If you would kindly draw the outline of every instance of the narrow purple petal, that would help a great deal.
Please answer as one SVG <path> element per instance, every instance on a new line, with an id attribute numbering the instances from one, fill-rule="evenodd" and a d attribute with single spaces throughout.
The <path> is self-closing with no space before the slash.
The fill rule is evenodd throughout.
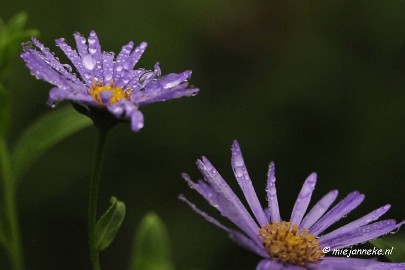
<path id="1" fill-rule="evenodd" d="M 283 264 L 278 262 L 275 260 L 268 259 L 264 259 L 260 261 L 256 268 L 256 270 L 283 270 Z"/>
<path id="2" fill-rule="evenodd" d="M 81 91 L 81 85 L 70 81 L 64 76 L 55 70 L 42 59 L 39 52 L 34 50 L 30 50 L 23 53 L 21 56 L 26 63 L 27 67 L 30 69 L 31 73 L 37 77 L 37 78 L 48 82 L 59 88 L 69 91 L 70 88 L 74 87 L 77 91 Z"/>
<path id="3" fill-rule="evenodd" d="M 236 195 L 229 186 L 219 173 L 205 157 L 202 157 L 202 161 L 200 160 L 197 161 L 197 165 L 200 171 L 204 176 L 205 180 L 219 193 L 223 195 L 233 205 L 237 212 L 235 214 L 239 215 L 240 220 L 238 226 L 247 234 L 253 239 L 258 239 L 259 227 L 255 222 L 252 217 Z"/>
<path id="4" fill-rule="evenodd" d="M 275 171 L 275 167 L 274 162 L 271 162 L 269 166 L 268 174 L 267 187 L 267 197 L 270 215 L 270 221 L 273 222 L 281 222 L 281 220 L 278 203 L 276 187 L 275 182 L 276 182 Z"/>
<path id="5" fill-rule="evenodd" d="M 200 210 L 196 205 L 192 203 L 182 195 L 179 195 L 179 199 L 189 205 L 190 208 L 198 214 L 202 216 L 204 218 L 209 222 L 213 224 L 222 229 L 228 233 L 230 238 L 236 242 L 238 244 L 244 247 L 254 253 L 258 255 L 263 257 L 267 257 L 268 256 L 263 247 L 255 243 L 251 240 L 240 233 L 231 229 L 230 229 L 223 225 L 218 221 L 214 218 L 210 216 L 206 213 Z"/>
<path id="6" fill-rule="evenodd" d="M 268 257 L 268 255 L 262 245 L 259 245 L 243 234 L 237 231 L 236 231 L 229 229 L 228 232 L 229 237 L 235 242 L 245 248 L 258 255 L 262 257 Z"/>
<path id="7" fill-rule="evenodd" d="M 67 91 L 59 88 L 52 88 L 49 92 L 49 94 L 48 105 L 53 106 L 57 101 L 68 100 L 76 101 L 76 102 L 88 105 L 96 106 L 96 102 L 93 100 L 91 96 L 85 94 L 78 91 L 74 92 Z"/>
<path id="8" fill-rule="evenodd" d="M 292 224 L 300 224 L 310 202 L 312 194 L 316 184 L 317 177 L 316 173 L 312 173 L 305 181 L 296 201 L 294 206 L 290 220 Z"/>
<path id="9" fill-rule="evenodd" d="M 325 257 L 321 262 L 309 264 L 309 269 L 316 270 L 326 270 L 324 269 L 333 270 L 365 270 L 369 269 L 372 270 L 377 268 L 370 268 L 374 265 L 378 263 L 375 259 L 360 259 L 356 258 L 338 257 Z"/>
<path id="10" fill-rule="evenodd" d="M 363 226 L 355 230 L 328 241 L 324 241 L 323 244 L 324 246 L 328 246 L 332 249 L 338 248 L 342 248 L 346 247 L 365 242 L 371 240 L 388 233 L 389 232 L 400 227 L 403 223 L 398 224 L 393 220 L 385 220 L 376 222 L 369 225 Z"/>
<path id="11" fill-rule="evenodd" d="M 97 35 L 95 31 L 91 31 L 88 39 L 89 49 L 88 49 L 90 54 L 94 59 L 96 64 L 95 64 L 93 72 L 94 78 L 99 81 L 103 81 L 103 70 L 102 66 L 103 60 L 103 54 L 101 50 L 101 46 Z"/>
<path id="12" fill-rule="evenodd" d="M 192 71 L 190 70 L 188 70 L 178 74 L 174 73 L 168 74 L 162 77 L 160 81 L 161 86 L 165 89 L 169 89 L 174 87 L 185 81 L 186 81 L 191 77 Z"/>
<path id="13" fill-rule="evenodd" d="M 79 57 L 76 51 L 72 49 L 69 45 L 67 45 L 64 38 L 61 38 L 56 40 L 57 45 L 64 53 L 69 59 L 76 68 L 79 73 L 81 77 L 85 82 L 88 87 L 91 87 L 93 83 L 93 70 L 86 65 L 87 66 L 83 65 L 86 63 L 84 58 L 82 63 L 82 58 Z M 94 58 L 90 58 L 91 60 Z"/>
<path id="14" fill-rule="evenodd" d="M 342 227 L 322 236 L 319 240 L 320 244 L 322 245 L 323 243 L 340 236 L 341 235 L 349 232 L 359 228 L 360 227 L 376 220 L 384 214 L 390 209 L 390 205 L 388 204 L 384 206 L 383 206 L 360 218 Z"/>
<path id="15" fill-rule="evenodd" d="M 239 214 L 239 209 L 237 209 L 234 203 L 218 192 L 212 187 L 202 181 L 198 181 L 197 183 L 193 182 L 187 174 L 182 174 L 183 180 L 184 178 L 190 187 L 190 188 L 194 189 L 204 198 L 208 201 L 210 205 L 217 209 L 221 214 L 226 217 L 243 231 L 249 231 L 249 226 L 243 218 Z M 251 234 L 250 236 L 257 245 L 262 246 L 262 244 L 258 237 L 257 233 L 255 234 Z"/>
<path id="16" fill-rule="evenodd" d="M 132 70 L 139 60 L 144 52 L 147 46 L 147 43 L 145 42 L 141 42 L 140 45 L 135 48 L 135 49 L 129 56 L 126 60 L 127 61 L 123 61 L 123 65 L 124 69 L 128 70 Z"/>
<path id="17" fill-rule="evenodd" d="M 132 51 L 134 44 L 131 40 L 129 43 L 123 46 L 117 57 L 117 62 L 122 65 L 128 58 L 130 54 Z"/>
<path id="18" fill-rule="evenodd" d="M 56 71 L 65 77 L 69 80 L 79 85 L 83 84 L 76 76 L 76 75 L 71 73 L 72 71 L 70 66 L 66 64 L 65 65 L 61 64 L 59 60 L 55 58 L 55 56 L 50 52 L 49 48 L 45 47 L 41 42 L 34 37 L 32 39 L 33 44 L 39 49 L 40 49 L 41 53 L 38 52 L 30 49 L 30 53 L 32 53 L 36 55 L 40 58 L 47 64 L 53 68 Z"/>
<path id="19" fill-rule="evenodd" d="M 240 186 L 247 201 L 249 205 L 259 224 L 262 226 L 266 225 L 268 222 L 262 207 L 259 201 L 256 193 L 253 186 L 246 167 L 244 161 L 242 153 L 239 144 L 235 139 L 232 146 L 232 155 L 231 162 L 234 173 L 239 185 Z"/>
<path id="20" fill-rule="evenodd" d="M 103 58 L 103 82 L 106 84 L 112 83 L 113 76 L 114 70 L 114 65 L 113 63 L 114 55 L 111 53 L 104 52 L 102 56 Z"/>
<path id="21" fill-rule="evenodd" d="M 349 194 L 346 198 L 341 201 L 310 228 L 310 232 L 315 235 L 318 235 L 350 212 L 358 206 L 364 199 L 364 195 L 356 191 Z"/>
<path id="22" fill-rule="evenodd" d="M 155 91 L 150 91 L 146 92 L 142 91 L 135 94 L 131 99 L 135 103 L 141 106 L 152 103 L 163 101 L 185 97 L 196 95 L 200 90 L 197 88 L 188 88 L 188 83 L 184 83 L 171 89 L 161 89 L 158 85 L 154 85 L 149 88 L 156 86 Z"/>
<path id="23" fill-rule="evenodd" d="M 299 228 L 310 228 L 329 208 L 333 203 L 337 197 L 338 193 L 337 189 L 332 191 L 325 195 L 322 199 L 317 202 L 305 217 L 301 223 L 300 222 Z"/>
<path id="24" fill-rule="evenodd" d="M 143 128 L 144 124 L 144 119 L 143 115 L 139 110 L 135 109 L 136 110 L 133 110 L 130 117 L 131 125 L 131 129 L 136 132 Z"/>
<path id="25" fill-rule="evenodd" d="M 370 268 L 368 269 L 375 270 L 405 270 L 405 263 L 383 263 L 379 262 L 381 263 L 375 263 L 375 266 L 372 266 L 375 268 Z"/>
<path id="26" fill-rule="evenodd" d="M 89 54 L 88 47 L 86 43 L 86 38 L 79 33 L 75 31 L 74 36 L 76 43 L 77 49 L 80 56 L 81 57 L 83 57 Z"/>
<path id="27" fill-rule="evenodd" d="M 123 71 L 124 67 L 124 64 L 128 58 L 133 48 L 134 44 L 131 40 L 129 43 L 123 46 L 120 52 L 117 57 L 116 61 L 114 63 L 114 75 L 113 79 L 115 83 L 118 83 L 121 77 L 123 77 L 125 72 Z"/>

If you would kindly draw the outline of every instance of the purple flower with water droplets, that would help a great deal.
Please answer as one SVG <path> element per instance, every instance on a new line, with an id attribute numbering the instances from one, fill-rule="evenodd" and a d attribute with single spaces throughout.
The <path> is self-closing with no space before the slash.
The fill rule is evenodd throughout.
<path id="1" fill-rule="evenodd" d="M 143 42 L 135 48 L 132 41 L 123 46 L 117 57 L 111 52 L 102 51 L 96 32 L 92 31 L 88 39 L 78 33 L 74 33 L 77 49 L 73 49 L 61 38 L 56 40 L 56 44 L 64 53 L 71 62 L 75 70 L 68 64 L 62 64 L 49 49 L 36 39 L 32 37 L 32 42 L 23 44 L 23 52 L 21 56 L 33 75 L 40 79 L 50 83 L 55 86 L 50 90 L 48 103 L 53 107 L 57 101 L 70 100 L 78 106 L 85 106 L 91 111 L 108 111 L 118 119 L 129 119 L 133 131 L 139 131 L 144 125 L 143 116 L 138 107 L 151 103 L 194 95 L 200 90 L 189 86 L 188 81 L 191 76 L 191 71 L 186 71 L 177 74 L 173 73 L 161 76 L 161 71 L 158 63 L 154 66 L 154 70 L 147 70 L 142 68 L 134 69 L 146 48 L 147 44 Z M 81 112 L 87 112 L 82 107 Z"/>
<path id="2" fill-rule="evenodd" d="M 194 189 L 224 216 L 230 220 L 239 229 L 231 229 L 199 209 L 182 195 L 178 197 L 186 203 L 196 212 L 209 221 L 227 232 L 232 240 L 262 258 L 257 266 L 256 270 L 280 270 L 285 269 L 296 270 L 317 269 L 342 270 L 353 269 L 366 270 L 405 269 L 405 263 L 385 263 L 372 259 L 363 259 L 343 257 L 329 257 L 324 253 L 329 250 L 342 249 L 377 238 L 399 228 L 405 221 L 398 223 L 392 219 L 376 221 L 389 210 L 390 205 L 383 206 L 360 218 L 330 232 L 326 232 L 329 227 L 349 213 L 362 203 L 365 196 L 356 191 L 349 194 L 328 211 L 338 196 L 338 190 L 332 190 L 322 198 L 307 212 L 308 207 L 317 179 L 316 173 L 310 174 L 304 183 L 293 208 L 291 216 L 287 222 L 282 220 L 278 205 L 274 162 L 270 163 L 266 190 L 268 206 L 263 209 L 256 194 L 250 178 L 238 143 L 235 141 L 232 146 L 232 167 L 236 178 L 253 216 L 210 162 L 204 157 L 197 161 L 197 165 L 205 180 L 192 181 L 186 173 L 182 175 L 192 189 Z"/>

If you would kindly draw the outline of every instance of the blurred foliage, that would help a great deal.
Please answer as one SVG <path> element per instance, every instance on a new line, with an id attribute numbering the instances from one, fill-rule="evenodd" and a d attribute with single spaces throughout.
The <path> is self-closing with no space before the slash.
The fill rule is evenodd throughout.
<path id="1" fill-rule="evenodd" d="M 135 234 L 134 249 L 131 259 L 129 270 L 170 270 L 174 269 L 171 260 L 171 254 L 170 249 L 169 236 L 164 224 L 160 218 L 155 213 L 148 213 L 142 220 Z"/>
<path id="2" fill-rule="evenodd" d="M 82 129 L 91 125 L 93 123 L 87 118 L 80 114 L 69 106 L 57 109 L 47 113 L 32 123 L 32 125 L 27 128 L 15 144 L 12 156 L 12 161 L 15 173 L 15 176 L 17 180 L 25 175 L 38 158 L 53 146 L 67 137 Z"/>
<path id="3" fill-rule="evenodd" d="M 392 253 L 390 254 L 385 255 L 390 261 L 395 262 L 405 262 L 405 234 L 404 233 L 400 234 L 392 235 L 370 241 L 374 246 L 385 251 L 388 250 L 392 250 Z"/>
<path id="4" fill-rule="evenodd" d="M 145 214 L 153 210 L 164 220 L 171 238 L 173 259 L 177 269 L 254 269 L 258 258 L 231 242 L 224 233 L 200 218 L 176 199 L 181 192 L 211 214 L 215 214 L 181 179 L 180 172 L 189 172 L 193 178 L 201 177 L 194 165 L 200 155 L 206 155 L 235 190 L 239 191 L 230 166 L 230 147 L 233 140 L 238 138 L 254 185 L 263 203 L 267 167 L 270 160 L 275 160 L 282 217 L 288 218 L 297 195 L 306 176 L 313 171 L 319 172 L 318 184 L 313 196 L 314 201 L 330 190 L 338 187 L 342 199 L 349 191 L 358 190 L 366 195 L 365 202 L 338 225 L 348 222 L 389 202 L 393 206 L 385 218 L 403 219 L 405 128 L 405 29 L 404 2 L 397 0 L 383 1 L 275 1 L 259 0 L 247 1 L 123 0 L 118 3 L 103 1 L 22 1 L 2 0 L 0 4 L 0 16 L 6 20 L 23 8 L 31 16 L 27 27 L 41 30 L 41 40 L 65 62 L 53 39 L 64 37 L 72 44 L 74 30 L 86 34 L 93 29 L 97 31 L 104 50 L 117 52 L 128 40 L 148 42 L 148 49 L 137 66 L 151 68 L 156 61 L 160 62 L 163 74 L 193 69 L 192 83 L 202 89 L 198 96 L 144 107 L 145 128 L 135 135 L 125 124 L 115 127 L 109 139 L 101 184 L 100 202 L 108 202 L 112 193 L 126 203 L 126 218 L 113 244 L 101 254 L 102 265 L 107 269 L 125 269 L 128 261 L 133 230 Z M 89 269 L 86 240 L 87 186 L 94 144 L 94 130 L 85 129 L 45 153 L 22 180 L 19 194 L 28 269 L 51 270 Z M 34 79 L 19 60 L 7 86 L 12 98 L 10 139 L 15 142 L 22 131 L 37 117 L 50 110 L 45 104 L 50 86 Z M 0 266 L 5 259 L 0 256 Z M 99 208 L 108 208 L 107 203 Z"/>
<path id="5" fill-rule="evenodd" d="M 4 136 L 6 134 L 9 127 L 10 115 L 10 108 L 9 95 L 6 91 L 3 85 L 0 82 L 0 136 Z"/>
<path id="6" fill-rule="evenodd" d="M 24 29 L 27 21 L 27 15 L 24 11 L 14 16 L 6 23 L 2 20 L 0 15 L 0 82 L 3 82 L 9 75 L 11 69 L 13 65 L 11 63 L 15 61 L 16 56 L 20 53 L 20 44 L 25 41 L 32 36 L 38 35 L 38 31 L 34 29 Z"/>

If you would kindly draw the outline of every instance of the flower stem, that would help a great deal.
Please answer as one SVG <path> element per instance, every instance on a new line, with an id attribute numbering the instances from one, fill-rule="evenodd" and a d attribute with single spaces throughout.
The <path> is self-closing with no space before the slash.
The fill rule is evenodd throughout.
<path id="1" fill-rule="evenodd" d="M 96 152 L 93 165 L 93 169 L 90 184 L 89 198 L 88 219 L 88 225 L 90 257 L 91 262 L 93 270 L 100 270 L 99 253 L 96 246 L 95 231 L 96 222 L 97 216 L 97 210 L 98 194 L 100 178 L 101 165 L 103 158 L 105 144 L 109 129 L 107 128 L 102 128 L 98 127 L 97 131 Z"/>
<path id="2" fill-rule="evenodd" d="M 7 144 L 4 137 L 0 137 L 0 164 L 2 175 L 3 195 L 4 197 L 3 201 L 5 209 L 5 216 L 7 224 L 6 224 L 8 231 L 7 239 L 5 244 L 8 251 L 9 257 L 11 263 L 12 269 L 17 270 L 24 270 L 24 265 L 23 254 L 21 241 L 16 202 L 16 188 L 15 183 L 16 183 L 12 169 L 12 165 L 10 159 L 10 155 L 8 149 Z"/>

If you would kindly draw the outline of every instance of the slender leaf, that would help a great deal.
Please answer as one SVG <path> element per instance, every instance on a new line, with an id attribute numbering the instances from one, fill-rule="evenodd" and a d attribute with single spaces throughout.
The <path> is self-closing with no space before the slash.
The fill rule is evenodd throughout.
<path id="1" fill-rule="evenodd" d="M 125 216 L 125 204 L 113 197 L 111 199 L 111 205 L 109 208 L 99 220 L 96 225 L 95 231 L 95 235 L 96 247 L 99 252 L 105 249 L 112 243 L 116 236 L 120 228 Z"/>
<path id="2" fill-rule="evenodd" d="M 405 235 L 403 234 L 401 235 L 397 234 L 394 236 L 387 236 L 381 239 L 375 239 L 370 241 L 374 246 L 380 249 L 382 249 L 388 259 L 393 262 L 405 262 Z"/>
<path id="3" fill-rule="evenodd" d="M 164 224 L 158 216 L 154 213 L 150 213 L 145 216 L 136 232 L 135 239 L 134 251 L 131 258 L 130 266 L 130 270 L 170 270 L 174 269 L 171 259 L 169 236 Z"/>
<path id="4" fill-rule="evenodd" d="M 71 107 L 63 107 L 51 112 L 38 119 L 33 125 L 28 128 L 15 145 L 12 155 L 12 162 L 16 179 L 22 178 L 36 160 L 50 148 L 65 138 L 78 131 L 92 124 L 91 121 L 87 118 L 73 110 Z"/>

